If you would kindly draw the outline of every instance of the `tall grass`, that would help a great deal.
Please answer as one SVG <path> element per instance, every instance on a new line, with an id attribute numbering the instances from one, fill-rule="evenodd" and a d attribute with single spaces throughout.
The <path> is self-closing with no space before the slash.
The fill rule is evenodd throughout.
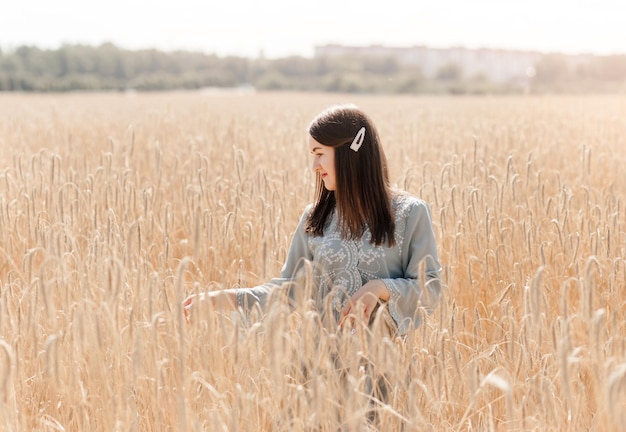
<path id="1" fill-rule="evenodd" d="M 626 98 L 618 97 L 411 98 L 293 94 L 217 95 L 177 93 L 145 95 L 0 95 L 0 431 L 151 430 L 241 431 L 366 429 L 399 430 L 623 430 L 626 425 L 626 327 L 624 299 L 626 285 L 624 191 L 626 187 Z M 300 213 L 312 197 L 313 182 L 305 135 L 308 120 L 329 104 L 348 101 L 361 105 L 377 122 L 391 165 L 393 182 L 430 202 L 447 291 L 435 313 L 402 341 L 360 334 L 357 338 L 325 331 L 318 315 L 304 305 L 292 312 L 278 303 L 263 320 L 225 315 L 203 308 L 186 324 L 180 304 L 187 293 L 260 283 L 278 274 Z M 384 405 L 369 400 L 370 376 L 387 379 L 388 399 Z M 377 426 L 366 426 L 368 409 L 377 412 Z"/>

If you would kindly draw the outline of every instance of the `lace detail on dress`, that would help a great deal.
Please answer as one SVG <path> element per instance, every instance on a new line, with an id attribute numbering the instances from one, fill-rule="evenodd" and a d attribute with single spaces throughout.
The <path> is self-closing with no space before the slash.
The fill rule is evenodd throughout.
<path id="1" fill-rule="evenodd" d="M 330 294 L 331 298 L 330 303 L 337 318 L 350 297 L 367 282 L 373 279 L 379 279 L 381 274 L 386 273 L 384 267 L 387 255 L 401 255 L 404 241 L 404 235 L 406 224 L 406 218 L 410 210 L 410 204 L 415 202 L 414 199 L 407 198 L 401 194 L 395 194 L 392 201 L 392 209 L 396 223 L 394 247 L 390 248 L 384 245 L 376 246 L 371 244 L 371 233 L 367 227 L 362 237 L 357 240 L 346 240 L 341 238 L 341 230 L 338 223 L 336 213 L 331 217 L 323 237 L 309 237 L 309 245 L 314 254 L 315 269 L 314 274 L 319 288 L 318 295 L 318 304 L 323 304 L 323 299 Z M 390 292 L 391 296 L 394 301 L 397 297 L 397 292 Z"/>
<path id="2" fill-rule="evenodd" d="M 236 304 L 237 308 L 239 308 L 243 310 L 246 310 L 246 304 L 245 300 L 246 296 L 244 291 L 240 289 L 236 291 Z"/>

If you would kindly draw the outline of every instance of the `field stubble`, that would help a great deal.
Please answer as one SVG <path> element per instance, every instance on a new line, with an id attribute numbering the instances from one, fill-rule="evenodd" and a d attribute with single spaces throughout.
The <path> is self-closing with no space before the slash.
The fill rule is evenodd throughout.
<path id="1" fill-rule="evenodd" d="M 626 98 L 620 97 L 420 98 L 298 94 L 216 95 L 176 93 L 140 95 L 0 95 L 0 430 L 224 430 L 363 430 L 366 409 L 376 410 L 380 430 L 623 430 L 626 425 L 625 222 Z M 300 213 L 312 197 L 313 179 L 305 143 L 308 120 L 331 102 L 356 102 L 374 118 L 385 146 L 393 182 L 430 202 L 447 289 L 437 311 L 403 340 L 353 338 L 322 332 L 319 317 L 305 306 L 291 312 L 278 304 L 263 320 L 243 320 L 203 310 L 185 324 L 180 303 L 192 291 L 258 284 L 278 274 Z M 388 404 L 371 406 L 367 401 L 368 367 L 388 381 Z"/>

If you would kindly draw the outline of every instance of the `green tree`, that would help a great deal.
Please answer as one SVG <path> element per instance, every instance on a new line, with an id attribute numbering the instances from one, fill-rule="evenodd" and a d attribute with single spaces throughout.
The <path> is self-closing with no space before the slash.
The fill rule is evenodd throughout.
<path id="1" fill-rule="evenodd" d="M 456 63 L 451 62 L 443 65 L 439 68 L 436 74 L 436 79 L 440 80 L 449 81 L 458 80 L 462 78 L 463 73 L 461 67 Z"/>
<path id="2" fill-rule="evenodd" d="M 570 67 L 565 57 L 559 54 L 544 55 L 535 65 L 535 72 L 534 81 L 538 83 L 553 83 L 568 78 L 571 73 Z"/>

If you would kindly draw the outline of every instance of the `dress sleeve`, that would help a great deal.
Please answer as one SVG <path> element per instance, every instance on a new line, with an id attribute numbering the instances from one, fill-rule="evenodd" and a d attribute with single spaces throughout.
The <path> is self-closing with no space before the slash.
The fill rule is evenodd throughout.
<path id="1" fill-rule="evenodd" d="M 438 257 L 430 210 L 426 203 L 419 201 L 412 205 L 406 217 L 406 226 L 404 234 L 404 240 L 401 245 L 402 261 L 404 272 L 403 277 L 382 279 L 390 294 L 388 305 L 390 313 L 396 322 L 400 333 L 405 334 L 412 324 L 415 328 L 421 324 L 421 309 L 430 314 L 438 302 L 441 289 L 440 273 L 441 267 Z"/>
<path id="2" fill-rule="evenodd" d="M 237 307 L 241 309 L 247 313 L 257 305 L 264 307 L 273 291 L 281 287 L 286 285 L 293 280 L 306 261 L 312 260 L 312 253 L 308 241 L 308 235 L 305 231 L 306 222 L 311 206 L 309 205 L 305 210 L 300 219 L 297 228 L 292 238 L 286 260 L 281 270 L 279 277 L 273 278 L 269 282 L 250 288 L 240 288 L 236 289 Z"/>

